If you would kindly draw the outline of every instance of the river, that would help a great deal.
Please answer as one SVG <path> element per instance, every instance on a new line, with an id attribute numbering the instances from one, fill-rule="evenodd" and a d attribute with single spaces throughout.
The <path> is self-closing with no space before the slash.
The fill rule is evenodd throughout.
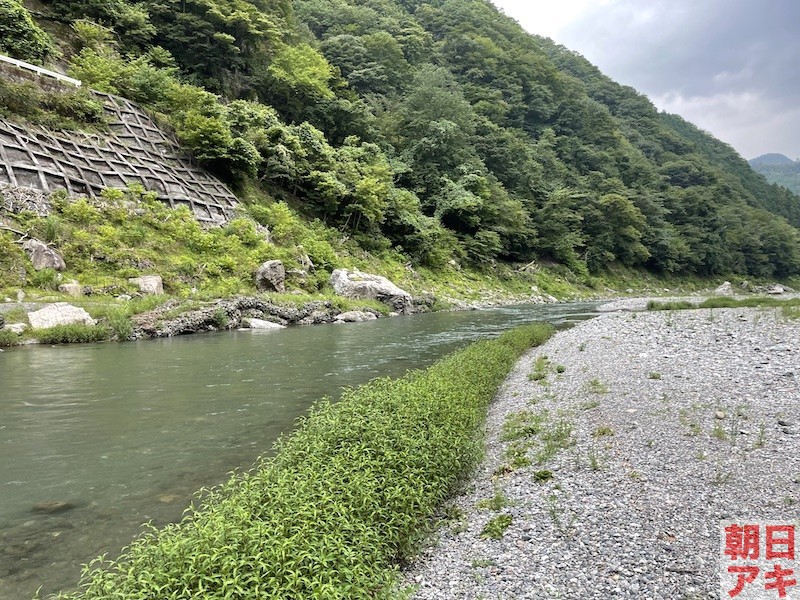
<path id="1" fill-rule="evenodd" d="M 560 326 L 592 316 L 593 303 L 503 307 L 467 312 L 443 312 L 354 324 L 293 327 L 277 331 L 239 331 L 135 342 L 49 347 L 33 346 L 10 349 L 0 353 L 0 600 L 30 599 L 40 587 L 41 597 L 76 586 L 82 565 L 104 553 L 114 556 L 137 535 L 145 521 L 157 526 L 178 520 L 197 489 L 221 483 L 233 469 L 249 467 L 259 455 L 269 451 L 278 436 L 291 430 L 294 422 L 317 399 L 379 376 L 398 376 L 410 369 L 421 368 L 470 341 L 496 335 L 512 326 L 533 321 L 548 321 Z"/>

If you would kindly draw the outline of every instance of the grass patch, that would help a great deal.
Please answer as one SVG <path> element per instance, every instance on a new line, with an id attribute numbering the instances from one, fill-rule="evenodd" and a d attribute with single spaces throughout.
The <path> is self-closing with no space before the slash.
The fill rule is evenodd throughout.
<path id="1" fill-rule="evenodd" d="M 540 438 L 542 446 L 537 455 L 537 463 L 543 463 L 550 459 L 562 449 L 568 448 L 575 444 L 573 436 L 573 424 L 564 419 L 561 419 L 553 424 L 551 428 L 546 430 L 541 433 Z"/>
<path id="2" fill-rule="evenodd" d="M 800 307 L 800 298 L 781 299 L 770 297 L 735 298 L 731 297 L 722 296 L 709 298 L 701 302 L 681 301 L 662 302 L 658 301 L 650 301 L 647 306 L 647 310 L 655 311 L 693 309 L 734 308 L 761 308 L 774 307 L 791 308 Z"/>
<path id="3" fill-rule="evenodd" d="M 411 372 L 399 379 L 379 379 L 344 393 L 339 403 L 324 401 L 315 406 L 292 435 L 278 443 L 275 456 L 262 459 L 252 471 L 232 477 L 227 483 L 203 495 L 180 523 L 143 533 L 115 562 L 98 561 L 85 572 L 80 591 L 63 597 L 86 600 L 104 598 L 204 598 L 390 598 L 399 580 L 399 561 L 415 551 L 436 510 L 482 458 L 482 429 L 488 406 L 509 370 L 527 348 L 543 343 L 553 332 L 548 325 L 532 325 L 507 332 L 496 340 L 475 343 L 422 371 Z M 502 535 L 512 518 L 501 514 L 486 531 L 487 536 Z"/>
<path id="4" fill-rule="evenodd" d="M 602 437 L 613 436 L 614 432 L 613 428 L 608 425 L 600 425 L 593 430 L 591 435 L 595 438 Z"/>
<path id="5" fill-rule="evenodd" d="M 513 520 L 512 515 L 506 514 L 501 514 L 489 520 L 482 530 L 480 535 L 484 538 L 500 539 L 511 524 Z"/>
<path id="6" fill-rule="evenodd" d="M 596 378 L 589 381 L 587 385 L 588 391 L 595 394 L 606 394 L 610 392 L 610 389 L 607 384 Z"/>
<path id="7" fill-rule="evenodd" d="M 550 365 L 548 357 L 546 355 L 542 355 L 536 358 L 533 372 L 529 374 L 528 378 L 532 381 L 541 381 L 546 379 Z"/>
<path id="8" fill-rule="evenodd" d="M 785 318 L 792 319 L 800 319 L 800 306 L 782 306 L 782 313 Z"/>
<path id="9" fill-rule="evenodd" d="M 95 326 L 78 323 L 74 324 L 60 325 L 44 329 L 36 330 L 32 332 L 33 337 L 43 344 L 54 344 L 85 343 L 103 341 L 109 339 L 110 335 L 110 330 L 104 326 L 100 325 Z"/>
<path id="10" fill-rule="evenodd" d="M 19 344 L 21 340 L 19 335 L 9 330 L 0 329 L 0 348 L 5 348 L 15 346 Z"/>
<path id="11" fill-rule="evenodd" d="M 532 437 L 539 433 L 545 416 L 524 410 L 517 413 L 513 413 L 507 417 L 503 425 L 500 439 L 504 441 L 509 441 Z"/>
<path id="12" fill-rule="evenodd" d="M 500 488 L 496 488 L 493 497 L 479 501 L 476 505 L 477 508 L 481 510 L 488 510 L 499 511 L 511 505 L 510 502 L 503 492 Z"/>

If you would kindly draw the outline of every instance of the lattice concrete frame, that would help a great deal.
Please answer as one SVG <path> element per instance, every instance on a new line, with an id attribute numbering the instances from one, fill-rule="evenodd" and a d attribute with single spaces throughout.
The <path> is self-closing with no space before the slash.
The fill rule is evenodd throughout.
<path id="1" fill-rule="evenodd" d="M 174 208 L 180 205 L 188 206 L 199 221 L 209 224 L 223 224 L 234 216 L 237 199 L 225 185 L 196 165 L 182 152 L 176 141 L 162 131 L 142 109 L 126 99 L 98 92 L 92 92 L 102 101 L 109 123 L 109 132 L 101 134 L 87 134 L 49 131 L 41 128 L 27 128 L 0 118 L 0 182 L 17 187 L 32 188 L 48 193 L 64 188 L 70 196 L 98 196 L 104 188 L 123 188 L 138 183 Z"/>

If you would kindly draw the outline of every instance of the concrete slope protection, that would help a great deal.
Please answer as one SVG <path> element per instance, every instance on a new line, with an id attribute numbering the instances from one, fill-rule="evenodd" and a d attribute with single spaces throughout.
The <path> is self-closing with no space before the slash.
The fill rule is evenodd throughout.
<path id="1" fill-rule="evenodd" d="M 134 183 L 156 193 L 159 199 L 173 207 L 184 205 L 190 208 L 199 221 L 211 224 L 223 223 L 232 218 L 238 200 L 225 185 L 193 163 L 180 148 L 177 142 L 158 127 L 144 110 L 126 99 L 98 92 L 92 92 L 102 101 L 109 123 L 109 131 L 102 134 L 64 131 L 54 132 L 39 127 L 25 126 L 0 118 L 0 186 L 33 189 L 48 193 L 64 189 L 71 196 L 97 196 L 106 188 L 124 189 Z"/>

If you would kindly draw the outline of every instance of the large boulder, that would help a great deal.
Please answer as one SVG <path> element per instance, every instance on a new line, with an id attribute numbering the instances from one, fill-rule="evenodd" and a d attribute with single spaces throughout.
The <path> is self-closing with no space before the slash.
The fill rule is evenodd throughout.
<path id="1" fill-rule="evenodd" d="M 718 287 L 715 291 L 715 295 L 730 296 L 734 295 L 733 285 L 728 281 L 726 281 Z"/>
<path id="2" fill-rule="evenodd" d="M 58 291 L 67 295 L 74 297 L 79 297 L 83 295 L 83 287 L 79 283 L 75 282 L 70 282 L 68 283 L 60 284 L 58 287 Z"/>
<path id="3" fill-rule="evenodd" d="M 334 320 L 335 323 L 343 323 L 362 322 L 376 320 L 377 316 L 371 312 L 359 311 L 347 311 L 349 312 L 344 312 L 336 316 Z"/>
<path id="4" fill-rule="evenodd" d="M 767 291 L 768 294 L 773 295 L 780 295 L 785 293 L 785 288 L 778 284 L 774 284 L 776 285 L 771 286 Z"/>
<path id="5" fill-rule="evenodd" d="M 279 292 L 281 293 L 285 292 L 285 283 L 286 273 L 283 263 L 279 260 L 271 260 L 263 263 L 257 270 L 255 274 L 255 283 L 259 291 Z"/>
<path id="6" fill-rule="evenodd" d="M 412 306 L 412 298 L 410 294 L 382 276 L 364 273 L 358 270 L 336 269 L 331 275 L 330 282 L 337 295 L 353 299 L 370 299 L 377 300 L 387 305 L 395 311 L 404 314 L 411 312 Z"/>
<path id="7" fill-rule="evenodd" d="M 30 324 L 33 329 L 43 329 L 60 325 L 66 325 L 78 323 L 89 325 L 95 325 L 96 321 L 82 308 L 76 307 L 64 302 L 50 304 L 39 310 L 27 313 Z"/>
<path id="8" fill-rule="evenodd" d="M 59 253 L 45 244 L 45 243 L 35 239 L 25 241 L 22 248 L 28 253 L 33 266 L 37 270 L 42 270 L 46 268 L 50 268 L 58 271 L 62 271 L 66 269 L 65 262 Z"/>
<path id="9" fill-rule="evenodd" d="M 247 328 L 255 330 L 270 330 L 283 329 L 286 327 L 280 324 L 265 320 L 254 318 L 244 318 L 242 321 L 242 325 Z"/>
<path id="10" fill-rule="evenodd" d="M 162 277 L 158 275 L 149 275 L 133 278 L 129 278 L 128 282 L 134 285 L 136 285 L 141 293 L 149 295 L 160 295 L 164 294 Z"/>

